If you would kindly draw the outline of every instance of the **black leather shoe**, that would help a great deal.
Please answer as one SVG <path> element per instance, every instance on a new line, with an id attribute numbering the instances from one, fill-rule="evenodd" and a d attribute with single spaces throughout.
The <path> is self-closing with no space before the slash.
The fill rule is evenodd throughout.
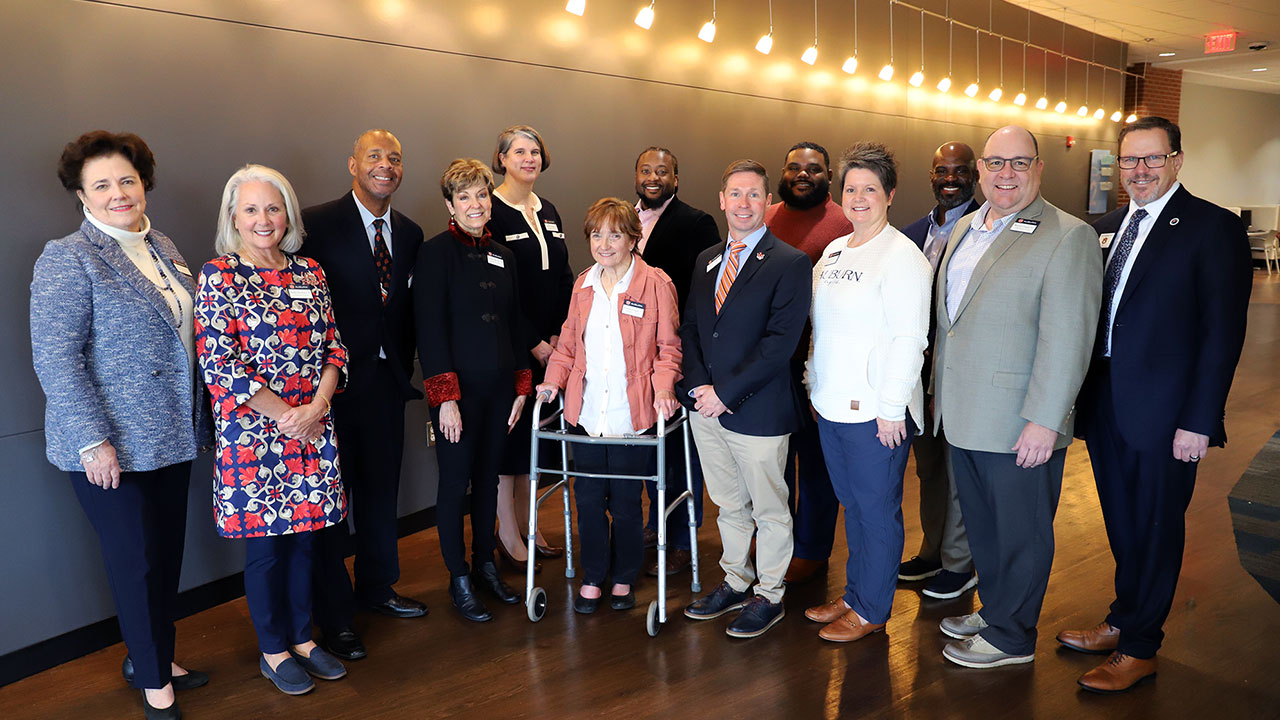
<path id="1" fill-rule="evenodd" d="M 428 615 L 428 608 L 424 603 L 410 598 L 393 594 L 392 597 L 380 603 L 367 604 L 366 608 L 374 612 L 392 617 L 403 618 L 414 618 Z"/>
<path id="2" fill-rule="evenodd" d="M 181 720 L 182 713 L 176 699 L 173 704 L 166 708 L 161 709 L 151 706 L 148 702 L 145 691 L 142 691 L 143 699 L 144 715 L 147 720 Z"/>
<path id="3" fill-rule="evenodd" d="M 476 595 L 471 580 L 471 576 L 464 575 L 451 578 L 449 593 L 454 606 L 464 618 L 476 622 L 485 622 L 491 620 L 493 616 L 482 603 Z"/>
<path id="4" fill-rule="evenodd" d="M 208 685 L 209 677 L 206 673 L 188 669 L 187 675 L 173 676 L 171 680 L 175 690 L 188 690 Z M 122 665 L 122 675 L 127 684 L 131 687 L 135 687 L 134 682 L 135 670 L 130 656 L 126 655 Z"/>
<path id="5" fill-rule="evenodd" d="M 623 595 L 610 595 L 610 608 L 616 611 L 629 610 L 635 607 L 636 602 L 635 598 L 634 589 Z"/>
<path id="6" fill-rule="evenodd" d="M 345 660 L 358 660 L 367 657 L 367 651 L 359 635 L 350 627 L 340 628 L 341 629 L 323 631 L 321 644 L 330 654 Z"/>
<path id="7" fill-rule="evenodd" d="M 580 614 L 592 614 L 597 610 L 600 599 L 599 597 L 593 598 L 586 598 L 579 593 L 575 593 L 573 606 L 575 611 Z"/>
<path id="8" fill-rule="evenodd" d="M 511 605 L 520 603 L 522 599 L 519 593 L 505 583 L 501 578 L 495 565 L 491 560 L 480 564 L 472 571 L 471 575 L 473 582 L 493 595 L 496 599 L 505 604 Z"/>

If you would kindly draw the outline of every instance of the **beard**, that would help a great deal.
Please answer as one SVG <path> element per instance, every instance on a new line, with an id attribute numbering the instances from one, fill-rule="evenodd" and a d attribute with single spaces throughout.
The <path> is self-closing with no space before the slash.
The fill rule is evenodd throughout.
<path id="1" fill-rule="evenodd" d="M 641 187 L 637 186 L 637 195 L 642 208 L 648 210 L 654 210 L 659 208 L 676 194 L 676 188 L 671 188 L 669 192 L 665 190 L 655 200 L 650 200 Z"/>
<path id="2" fill-rule="evenodd" d="M 935 196 L 939 206 L 945 211 L 967 204 L 974 196 L 974 191 L 973 186 L 966 187 L 961 184 L 959 193 L 953 197 L 948 198 L 938 193 Z"/>
<path id="3" fill-rule="evenodd" d="M 799 196 L 791 189 L 791 185 L 785 179 L 780 179 L 777 188 L 778 195 L 786 206 L 799 210 L 808 210 L 822 205 L 830 196 L 830 181 L 823 177 L 812 180 L 813 186 L 809 192 Z"/>

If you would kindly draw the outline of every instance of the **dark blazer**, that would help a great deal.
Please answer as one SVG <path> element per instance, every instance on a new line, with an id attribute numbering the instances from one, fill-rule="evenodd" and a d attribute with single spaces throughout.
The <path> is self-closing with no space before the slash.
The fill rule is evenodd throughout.
<path id="1" fill-rule="evenodd" d="M 731 410 L 718 418 L 725 429 L 745 435 L 776 436 L 792 432 L 800 428 L 802 405 L 788 369 L 811 305 L 812 271 L 808 256 L 782 241 L 766 230 L 752 254 L 741 259 L 741 269 L 718 315 L 715 309 L 715 285 L 720 262 L 712 262 L 727 249 L 726 242 L 707 249 L 696 260 L 688 301 L 679 332 L 683 350 L 683 378 L 676 393 L 686 405 L 690 405 L 689 390 L 702 385 L 712 384 L 720 400 Z"/>
<path id="2" fill-rule="evenodd" d="M 1209 436 L 1211 446 L 1225 444 L 1225 403 L 1245 337 L 1247 311 L 1252 282 L 1252 265 L 1246 231 L 1239 216 L 1197 197 L 1180 187 L 1165 205 L 1132 266 L 1115 313 L 1110 363 L 1100 361 L 1101 341 L 1095 344 L 1094 359 L 1077 403 L 1079 435 L 1088 441 L 1097 412 L 1114 411 L 1124 441 L 1139 450 L 1171 450 L 1174 433 L 1178 428 Z M 1100 233 L 1116 233 L 1104 256 L 1117 247 L 1126 205 L 1100 218 L 1093 227 Z M 1114 401 L 1112 409 L 1096 407 L 1094 400 L 1098 374 L 1109 370 Z M 1100 311 L 1100 325 L 1107 310 Z"/>
<path id="3" fill-rule="evenodd" d="M 302 217 L 307 236 L 298 254 L 316 259 L 324 271 L 330 288 L 339 334 L 349 353 L 349 374 L 353 378 L 363 374 L 364 369 L 373 367 L 381 347 L 403 386 L 406 399 L 422 397 L 410 383 L 414 353 L 413 307 L 409 287 L 418 252 L 424 236 L 420 226 L 393 209 L 391 213 L 392 282 L 387 301 L 383 305 L 376 267 L 354 195 L 350 191 L 338 199 L 303 210 Z"/>
<path id="4" fill-rule="evenodd" d="M 679 308 L 684 308 L 688 297 L 690 284 L 698 256 L 708 248 L 721 243 L 721 236 L 715 219 L 710 215 L 683 202 L 675 196 L 652 228 L 642 256 L 646 263 L 662 270 L 670 277 L 676 288 Z"/>
<path id="5" fill-rule="evenodd" d="M 928 345 L 924 353 L 924 362 L 922 366 L 922 373 L 923 383 L 926 395 L 930 394 L 930 379 L 932 374 L 933 356 L 933 349 L 937 323 L 936 316 L 936 282 L 931 284 L 931 298 L 928 335 Z M 915 221 L 901 230 L 923 252 L 930 225 L 930 217 L 935 210 L 931 210 L 926 215 Z M 957 225 L 967 216 L 979 209 L 980 205 L 975 199 L 971 199 L 965 208 L 960 220 Z M 942 251 L 945 255 L 945 246 Z"/>

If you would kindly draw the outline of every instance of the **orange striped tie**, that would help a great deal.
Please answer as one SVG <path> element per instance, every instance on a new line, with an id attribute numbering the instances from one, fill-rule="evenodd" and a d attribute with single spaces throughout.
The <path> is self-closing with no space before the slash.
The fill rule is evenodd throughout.
<path id="1" fill-rule="evenodd" d="M 729 255 L 725 269 L 718 286 L 715 298 L 716 313 L 719 313 L 722 305 L 728 294 L 739 270 L 739 262 L 738 255 L 746 246 L 745 242 L 735 241 L 730 243 Z"/>

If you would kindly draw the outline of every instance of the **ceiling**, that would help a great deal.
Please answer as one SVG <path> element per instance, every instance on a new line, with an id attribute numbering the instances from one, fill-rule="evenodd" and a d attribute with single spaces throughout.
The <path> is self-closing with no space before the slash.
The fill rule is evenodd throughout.
<path id="1" fill-rule="evenodd" d="M 1091 31 L 1096 18 L 1098 34 L 1129 42 L 1131 64 L 1150 59 L 1155 65 L 1182 70 L 1184 81 L 1280 94 L 1280 2 L 1273 0 L 1068 0 L 1008 0 L 1013 5 L 1027 4 L 1035 11 L 1051 18 L 1062 18 L 1065 7 L 1067 23 Z M 1235 52 L 1209 55 L 1203 54 L 1205 34 L 1232 29 L 1239 32 Z M 1267 49 L 1253 51 L 1248 45 L 1266 42 Z M 1172 57 L 1158 57 L 1160 52 L 1174 52 Z M 1253 68 L 1267 68 L 1264 72 Z"/>

